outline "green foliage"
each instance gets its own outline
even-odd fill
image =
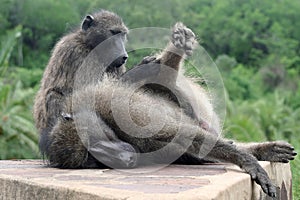
[[[254,70],[245,67],[241,64],[239,64],[231,70],[223,73],[225,87],[230,95],[230,99],[236,99],[242,100],[251,99],[255,99],[259,98],[262,94],[263,91],[261,90],[262,86],[262,82],[261,79],[260,74],[254,72]]]
[[[7,75],[6,82],[8,82],[8,80],[19,80],[21,81],[24,88],[35,88],[40,85],[39,84],[43,73],[43,70],[41,69],[35,69],[35,70],[18,67],[14,67],[16,68],[11,68],[9,71],[9,75]]]
[[[8,64],[12,51],[17,42],[17,40],[21,35],[22,26],[18,26],[17,27],[10,31],[7,31],[6,35],[1,37],[0,36],[1,42],[0,61],[0,65],[1,67],[0,72],[0,76],[4,74],[8,66]]]
[[[222,54],[226,54],[235,58],[238,62],[249,65],[253,67],[259,67],[262,59],[266,59],[270,54],[275,54],[292,59],[299,57],[299,37],[300,39],[299,23],[300,13],[298,12],[300,5],[300,1],[282,1],[276,0],[276,2],[268,0],[264,1],[257,0],[247,1],[234,0],[228,1],[220,1],[194,0],[189,2],[189,12],[186,16],[189,23],[192,24],[192,28],[198,32],[206,49],[215,57]],[[191,12],[195,17],[189,17]]]
[[[272,140],[285,140],[292,141],[293,134],[300,131],[300,127],[298,123],[300,119],[300,107],[296,109],[292,109],[290,105],[287,103],[286,98],[290,95],[281,95],[276,90],[276,92],[268,95],[255,101],[246,100],[237,105],[233,106],[229,106],[228,113],[228,117],[226,122],[226,126],[232,137],[236,136],[239,137],[241,136],[240,130],[244,130],[243,131],[247,137],[242,139],[243,140],[249,141],[254,139],[255,141]]]
[[[230,73],[230,72],[233,68],[237,66],[237,62],[235,58],[233,57],[231,57],[225,54],[221,54],[223,55],[219,55],[215,61],[215,64],[219,67],[221,71],[226,73]]]
[[[20,74],[14,77],[13,74],[8,75],[11,70],[9,62],[11,54],[21,35],[22,26],[18,26],[12,30],[8,31],[6,35],[1,37],[0,67],[0,153],[0,159],[17,158],[32,158],[38,156],[37,137],[36,131],[34,126],[31,111],[32,103],[32,98],[36,92],[30,88],[23,88],[21,81],[14,81],[17,80],[26,80],[31,83],[33,83],[32,76],[26,76],[26,69],[19,70]],[[41,72],[38,76],[40,77]],[[37,82],[34,82],[35,85]],[[18,70],[16,70],[17,74]]]
[[[42,68],[46,64],[49,53],[55,42],[66,32],[80,25],[80,19],[86,14],[102,8],[114,11],[123,17],[124,21],[130,28],[155,26],[168,28],[173,25],[176,21],[182,21],[192,28],[212,57],[216,59],[219,55],[226,54],[233,58],[238,62],[256,69],[260,68],[265,60],[272,56],[279,57],[286,67],[296,69],[296,73],[300,74],[300,58],[299,54],[300,48],[299,14],[300,5],[300,1],[284,1],[276,0],[276,3],[270,0],[263,1],[255,0],[247,2],[238,0],[224,1],[194,0],[187,1],[173,0],[162,1],[152,0],[141,2],[134,0],[121,0],[117,1],[103,0],[82,0],[74,1],[68,0],[64,1],[48,0],[4,0],[1,9],[0,22],[2,19],[4,28],[17,26],[19,24],[23,26],[23,42],[24,66],[28,68]],[[11,63],[16,64],[18,59],[13,58]]]
[[[15,158],[30,158],[38,156],[37,137],[35,128],[33,124],[32,116],[30,110],[32,103],[32,97],[35,92],[33,89],[23,89],[21,82],[17,82],[13,85],[0,83],[0,138],[0,159]]]

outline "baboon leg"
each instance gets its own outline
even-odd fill
[[[194,47],[197,42],[196,43],[195,35],[192,31],[192,30],[188,28],[180,22],[179,22],[174,25],[174,26],[172,30],[171,40],[170,41],[166,48],[160,54],[156,56],[149,56],[145,57],[139,65],[151,63],[156,63],[168,66],[177,71],[179,71],[180,67],[181,64],[185,56],[191,56]]]
[[[188,28],[184,25],[179,22],[174,25],[172,32],[171,40],[170,42],[164,51],[158,57],[159,61],[160,59],[160,64],[162,64],[170,67],[177,71],[180,69],[181,62],[182,62],[185,55],[190,56],[192,53],[192,51],[196,42],[195,38],[195,34]]]
[[[156,157],[151,159],[161,162],[169,159],[170,155],[182,155],[176,162],[183,164],[190,164],[194,161],[194,164],[200,164],[201,159],[211,161],[216,161],[229,162],[237,165],[246,171],[250,175],[252,180],[253,180],[260,185],[265,193],[272,197],[276,197],[276,187],[272,183],[266,172],[260,165],[257,160],[254,156],[247,152],[237,148],[234,144],[229,143],[220,138],[218,138],[194,125],[185,124],[182,128],[184,135],[180,136],[181,138],[176,141],[169,149],[164,152],[160,152]],[[147,141],[147,148],[151,147],[155,147],[155,150],[157,150],[159,145],[161,148],[165,147],[167,142],[161,142],[170,140],[170,135],[178,133],[175,131],[171,131],[171,129],[168,129],[168,133],[164,134],[159,134],[155,139]],[[133,143],[137,145],[141,150],[145,149],[145,141],[141,139],[141,140],[137,142],[136,139]],[[189,159],[193,157],[200,159],[185,160],[184,161],[185,157]],[[188,147],[186,145],[192,141],[193,139],[192,145]],[[129,144],[131,140],[132,139],[128,139]],[[175,135],[172,136],[176,137]]]
[[[51,131],[54,125],[56,124],[62,110],[64,99],[65,99],[62,93],[58,90],[53,89],[49,91],[48,90],[46,97],[46,102],[45,109],[46,113],[45,120],[45,126],[40,129],[39,147],[41,152],[43,156],[47,154],[50,143],[49,134]]]
[[[68,120],[64,121],[59,119],[57,123],[53,128],[49,134],[48,139],[48,148],[45,154],[48,159],[50,164],[52,167],[67,168],[80,168],[84,166],[84,164],[88,159],[88,152],[80,139],[79,135],[77,133],[76,128],[73,122]]]
[[[238,143],[236,144],[239,149],[242,149],[250,153],[254,156],[259,160],[264,161],[279,162],[288,163],[290,159],[291,160],[294,160],[294,156],[298,155],[297,154],[294,150],[294,149],[289,143],[281,141],[272,141],[272,142],[252,143],[242,144],[244,143]]]

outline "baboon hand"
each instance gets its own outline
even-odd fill
[[[181,50],[183,50],[186,55],[191,56],[194,46],[196,43],[195,35],[192,31],[192,30],[188,28],[183,24],[181,22],[177,22],[174,26],[173,28],[171,41],[175,47]]]
[[[272,142],[267,142],[260,144],[254,145],[252,150],[254,155],[256,156],[258,160],[268,161],[275,162],[279,162],[288,163],[290,159],[291,160],[294,160],[294,157],[298,154],[294,151],[294,147],[289,144],[289,143],[281,141],[276,141]]]
[[[271,197],[276,197],[276,188],[272,183],[270,179],[264,169],[258,164],[255,164],[253,167],[253,163],[242,167],[247,172],[250,174],[252,180],[253,180],[258,184],[260,185],[263,191]]]

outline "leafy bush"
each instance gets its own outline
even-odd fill
[[[0,56],[0,153],[0,159],[19,158],[32,158],[37,157],[38,153],[37,140],[37,136],[32,117],[31,109],[33,102],[32,102],[35,90],[28,88],[23,88],[21,81],[17,81],[12,77],[6,76],[11,69],[9,67],[9,60],[14,47],[21,35],[21,26],[17,26],[16,28],[10,31],[7,31],[7,34],[2,41]],[[28,81],[33,76],[26,77]]]
[[[22,27],[21,26],[17,26],[12,30],[8,30],[4,36],[0,37],[1,41],[0,60],[0,76],[3,76],[9,65],[9,61],[11,56],[11,54],[17,42],[18,38],[20,38],[21,34]]]
[[[17,158],[32,158],[37,157],[38,153],[38,149],[37,142],[38,138],[36,132],[33,122],[31,110],[32,104],[32,98],[35,92],[33,89],[26,89],[22,88],[22,84],[18,81],[13,85],[6,85],[0,82],[0,138],[0,153],[1,151],[0,159]]]
[[[39,85],[43,72],[43,70],[41,69],[31,69],[16,67],[9,69],[9,73],[5,79],[6,79],[6,83],[9,80],[19,80],[21,81],[24,88],[37,88]]]
[[[236,99],[234,100],[240,99],[238,100],[255,99],[261,97],[263,91],[262,89],[263,87],[261,79],[260,74],[257,73],[252,69],[247,68],[241,64],[239,64],[231,70],[227,72],[223,72],[223,78],[226,90],[228,91],[230,99]]]
[[[292,141],[293,134],[300,132],[300,127],[298,123],[300,120],[300,107],[296,109],[292,109],[290,105],[288,105],[286,99],[287,95],[279,95],[279,91],[269,95],[258,100],[254,101],[247,100],[240,103],[239,104],[230,102],[235,105],[230,107],[229,108],[228,115],[226,123],[227,124],[227,128],[232,136],[240,137],[239,130],[248,130],[244,131],[248,137],[243,137],[242,140],[247,139],[258,141],[265,140],[285,140]],[[257,135],[259,137],[256,139]]]

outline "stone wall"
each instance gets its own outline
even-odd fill
[[[206,200],[210,199],[231,200],[271,199],[264,194],[258,185],[250,180],[250,176],[237,167],[231,164],[222,164],[192,165],[172,165],[162,168],[162,166],[156,166],[127,170],[92,169],[74,170],[66,170],[50,168],[41,160],[17,160],[15,161],[0,161],[0,200],[70,200],[95,200],[99,199],[104,200],[130,200],[153,199],[153,200],[170,199],[174,200],[197,199]],[[259,162],[268,173],[273,182],[278,186],[278,199],[285,200],[292,200],[290,164]]]

